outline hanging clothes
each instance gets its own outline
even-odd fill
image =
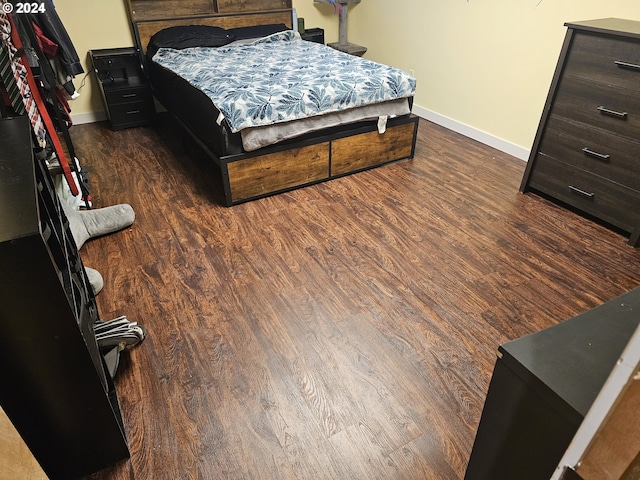
[[[66,29],[61,21],[51,0],[42,0],[46,7],[43,12],[34,13],[28,14],[28,18],[39,27],[46,37],[58,46],[57,56],[63,69],[68,76],[72,77],[84,73],[79,57]]]
[[[48,138],[52,142],[71,193],[76,197],[79,193],[79,189],[70,169],[65,153],[60,143],[58,136],[39,91],[39,87],[36,81],[28,61],[26,51],[23,47],[20,36],[15,28],[15,24],[10,14],[0,13],[0,33],[4,47],[2,51],[9,60],[14,81],[19,88],[26,112],[31,122],[36,140],[40,148],[46,148]],[[7,82],[11,83],[11,79],[7,78]],[[7,86],[7,91],[11,87]]]
[[[0,14],[0,34],[2,38],[3,47],[1,52],[2,58],[2,77],[5,87],[9,94],[13,108],[18,113],[25,112],[29,118],[38,144],[41,148],[45,148],[47,131],[31,89],[29,84],[27,68],[18,54],[18,49],[15,47],[11,37],[12,29],[8,16],[5,14]],[[20,93],[20,100],[23,104],[22,108],[19,106],[18,99],[15,95],[16,90]]]

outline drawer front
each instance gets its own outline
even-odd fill
[[[607,131],[593,128],[584,125],[552,114],[549,119],[538,151],[552,157],[631,188],[640,191],[640,143],[611,133]]]
[[[597,217],[630,233],[640,225],[640,192],[630,189],[544,155],[540,154],[536,158],[529,184],[533,188]]]
[[[416,129],[415,122],[404,124],[387,128],[384,134],[380,134],[376,131],[339,139],[332,142],[331,157],[331,176],[337,176],[346,174],[385,163],[411,157],[413,141]]]
[[[147,101],[151,100],[151,95],[148,87],[142,86],[141,87],[118,89],[113,89],[105,90],[105,96],[108,105],[116,105],[122,103],[126,103]]]
[[[110,120],[113,128],[117,130],[118,129],[147,124],[151,122],[155,113],[154,107],[152,102],[134,102],[132,103],[126,103],[115,105],[109,108]]]
[[[603,83],[618,87],[634,90],[640,90],[640,40],[622,37],[603,36],[598,34],[586,32],[575,32],[570,52],[565,63],[564,75],[571,75],[595,82]]]
[[[637,91],[619,89],[608,85],[590,82],[576,77],[569,76],[562,79],[558,88],[551,113],[624,136],[636,139],[640,130],[640,87]]]
[[[325,180],[329,177],[329,143],[325,142],[295,149],[227,163],[228,180],[232,201],[236,202],[293,188]]]

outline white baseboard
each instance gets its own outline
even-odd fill
[[[444,127],[499,150],[522,160],[527,161],[529,156],[529,150],[511,143],[482,131],[476,129],[467,125],[414,104],[412,110],[415,115]]]
[[[106,113],[103,111],[98,112],[92,112],[81,114],[72,114],[71,117],[74,125],[77,125],[96,122],[103,121],[107,119]]]
[[[529,154],[529,150],[521,147],[452,119],[436,113],[414,104],[412,112],[422,118],[437,124],[506,153],[522,160],[527,161]],[[104,111],[80,114],[72,115],[73,123],[77,125],[81,124],[98,122],[108,119]]]

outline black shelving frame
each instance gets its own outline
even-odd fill
[[[50,480],[80,478],[130,456],[115,388],[96,343],[93,327],[99,316],[94,296],[47,167],[42,162],[34,160],[29,121],[25,116],[0,120],[0,362],[3,366],[1,375],[0,404]]]

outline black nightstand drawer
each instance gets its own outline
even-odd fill
[[[110,118],[113,130],[118,130],[135,126],[139,126],[149,124],[153,119],[155,112],[154,107],[152,102],[134,102],[130,103],[125,103],[114,105],[109,108]]]
[[[144,86],[135,88],[111,89],[105,89],[105,94],[106,100],[109,105],[114,105],[122,103],[127,103],[144,101],[145,102],[151,101],[151,94],[148,87]]]
[[[632,232],[640,222],[640,212],[637,207],[640,203],[640,192],[623,186],[557,160],[540,153],[536,161],[536,166],[529,179],[530,187],[553,197],[622,229],[627,232]]]

